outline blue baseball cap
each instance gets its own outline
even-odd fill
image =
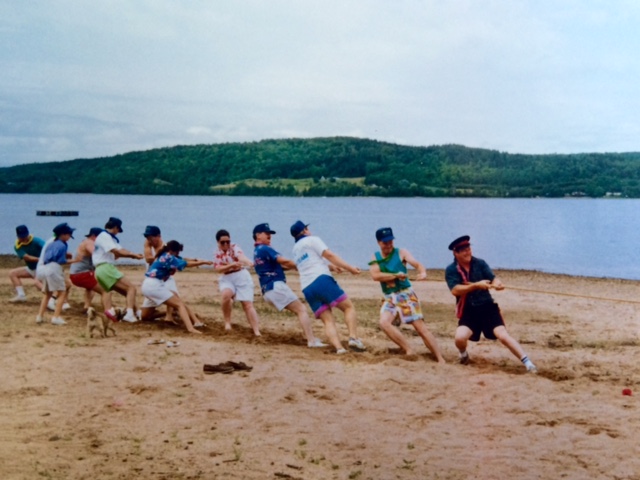
[[[276,234],[276,232],[272,230],[271,229],[268,223],[263,223],[255,226],[253,230],[253,234],[262,233]]]
[[[157,236],[161,235],[161,231],[160,231],[159,227],[151,225],[147,226],[146,225],[145,233],[144,231],[143,236],[147,237],[148,236]]]
[[[290,232],[293,237],[297,237],[307,228],[309,224],[304,224],[301,220],[297,220],[290,228]]]
[[[92,227],[87,235],[84,237],[97,236],[104,230],[102,228],[96,227]]]
[[[25,238],[29,236],[29,231],[26,225],[21,225],[17,227],[16,228],[16,233],[17,237],[21,239]]]
[[[387,242],[393,240],[394,240],[394,238],[392,230],[390,227],[383,227],[385,228],[381,228],[376,231],[376,237],[377,241]]]
[[[54,227],[53,231],[57,239],[60,235],[68,234],[71,234],[71,238],[75,238],[73,236],[73,231],[76,229],[71,227],[65,222],[60,224],[55,227]]]
[[[122,224],[122,220],[116,217],[110,217],[108,221],[105,226],[105,230],[106,229],[118,228],[119,232],[123,234]]]

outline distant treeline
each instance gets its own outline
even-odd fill
[[[256,142],[171,147],[124,154],[111,157],[31,164],[0,168],[0,193],[87,193],[110,194],[305,196],[482,197],[523,197],[602,196],[640,197],[640,153],[523,155],[454,145],[411,147],[358,138],[335,137],[330,138],[268,140]]]

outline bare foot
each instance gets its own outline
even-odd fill
[[[188,330],[189,333],[201,334],[203,333],[197,330],[193,329],[192,330]]]

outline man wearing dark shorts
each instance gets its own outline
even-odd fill
[[[490,289],[503,290],[504,286],[484,260],[474,257],[471,250],[470,238],[467,234],[454,240],[448,247],[453,252],[454,262],[445,269],[445,278],[450,291],[456,298],[456,312],[459,320],[455,336],[455,344],[460,353],[460,364],[469,364],[469,356],[467,352],[467,344],[469,340],[477,342],[482,334],[488,339],[493,340],[497,339],[511,351],[523,364],[529,372],[536,373],[537,369],[525,353],[520,345],[507,331],[498,305],[494,301],[489,291]]]

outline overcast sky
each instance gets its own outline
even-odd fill
[[[560,153],[640,151],[640,2],[633,0],[236,0],[103,0],[99,2],[75,0],[0,0],[0,167],[23,163],[98,157],[165,146],[299,137],[354,136],[408,145],[426,146],[453,143],[516,153]]]

